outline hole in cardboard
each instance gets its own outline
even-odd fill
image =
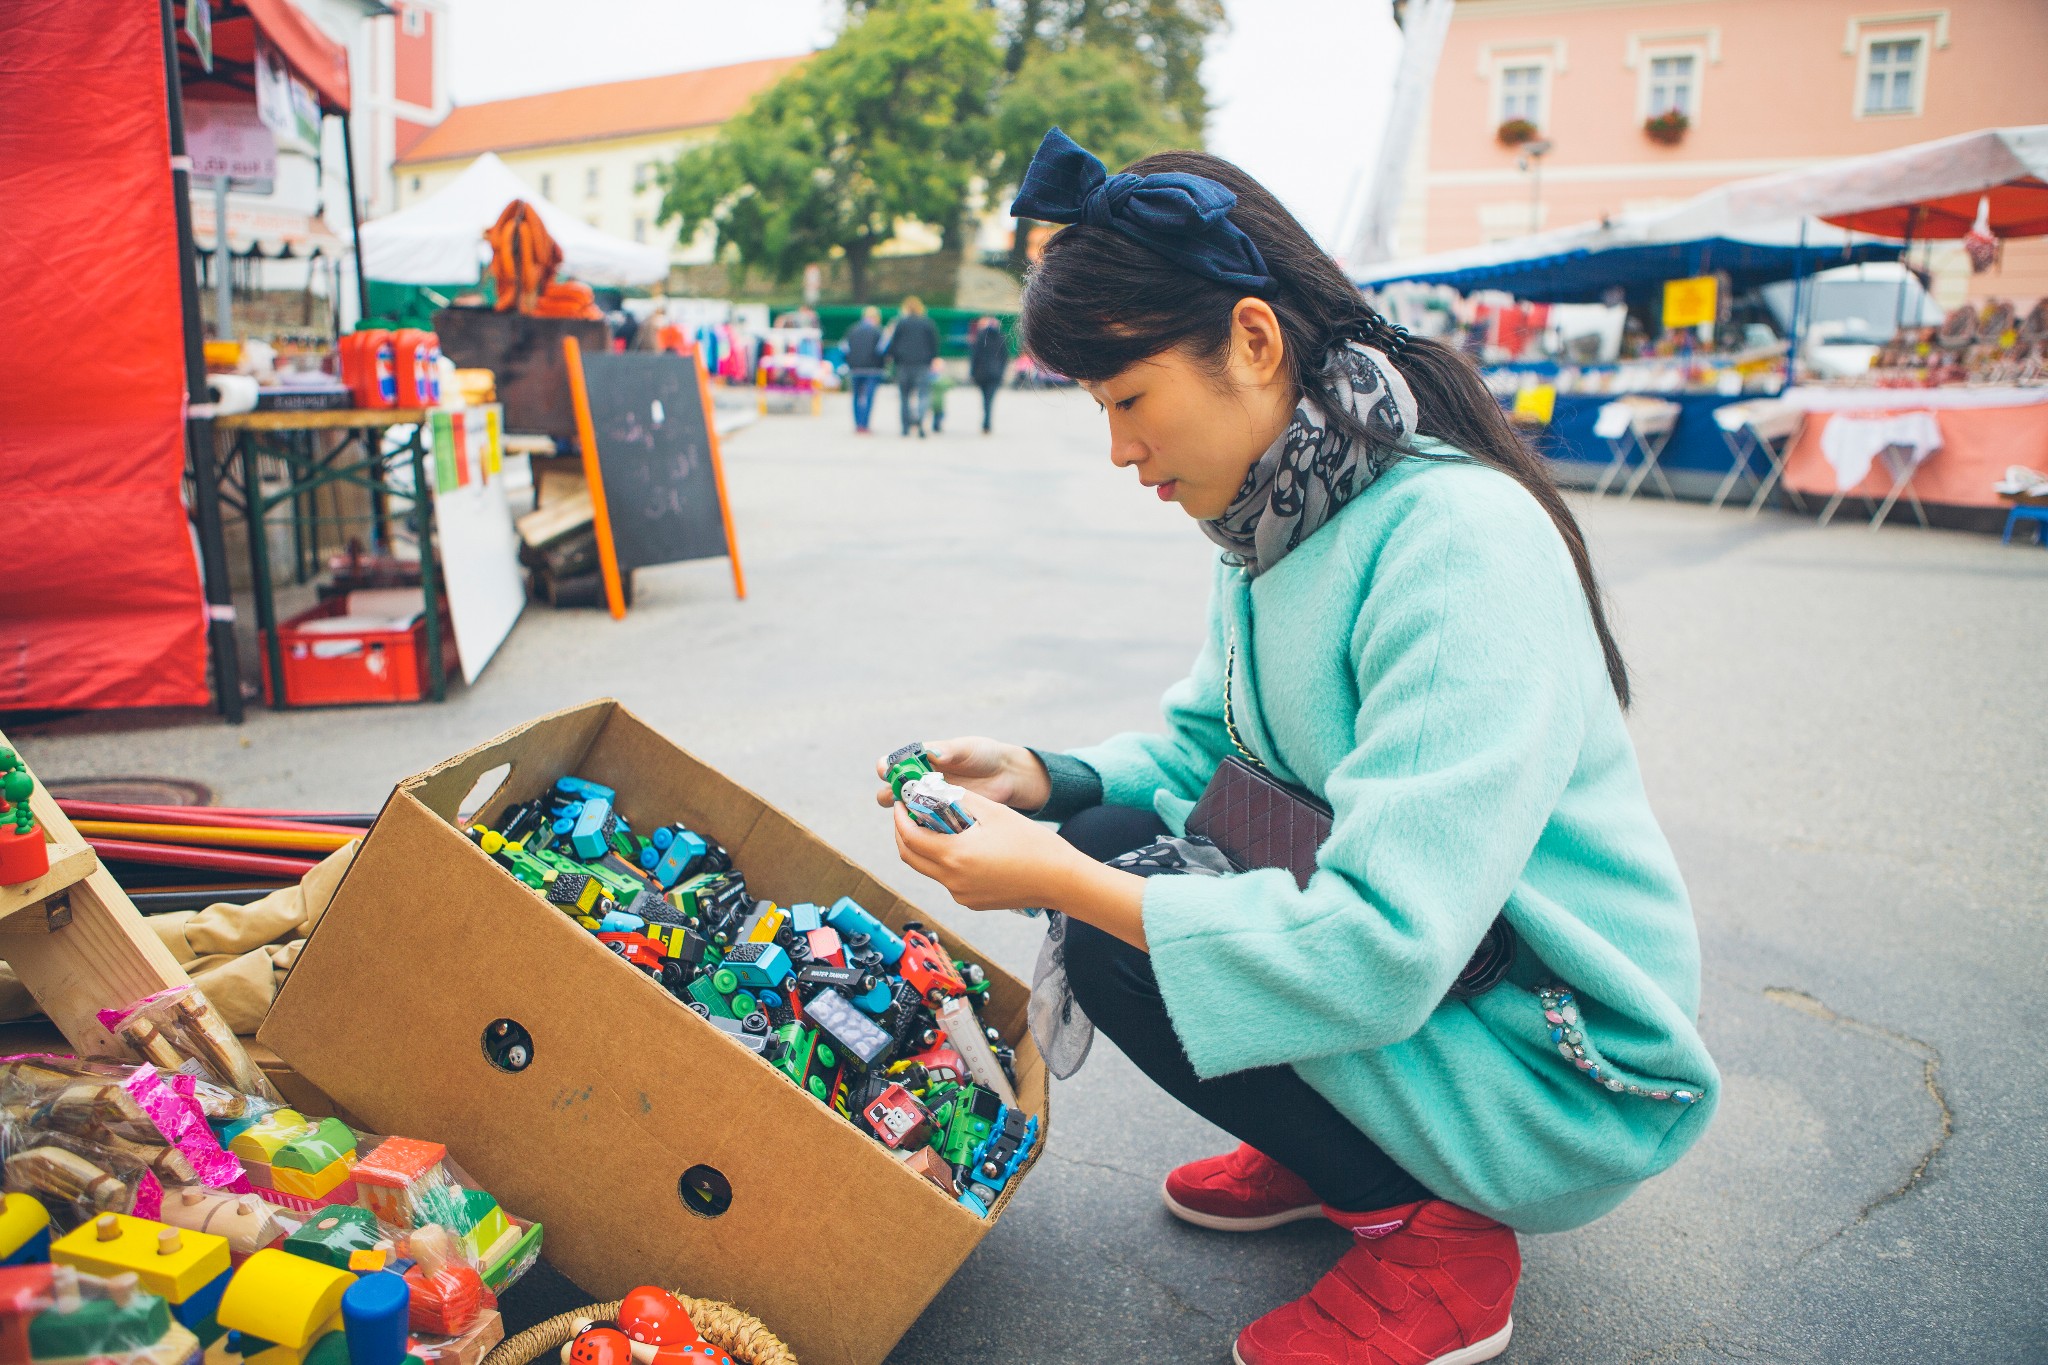
[[[527,1029],[516,1021],[506,1018],[501,1018],[492,1022],[485,1030],[482,1039],[484,1054],[493,1066],[508,1073],[517,1073],[527,1068],[533,1060],[533,1045],[531,1036]]]
[[[511,769],[510,763],[497,765],[480,775],[459,804],[457,810],[458,820],[465,824],[476,815],[500,789],[509,777]]]
[[[732,1197],[730,1184],[723,1174],[711,1166],[700,1164],[688,1168],[679,1180],[678,1193],[683,1206],[691,1212],[707,1218],[719,1217],[730,1208]]]

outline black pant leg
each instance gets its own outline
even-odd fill
[[[1150,809],[1101,805],[1082,810],[1061,824],[1059,834],[1091,859],[1105,861],[1148,844],[1170,832],[1163,821]]]
[[[1171,1024],[1148,955],[1091,926],[1069,920],[1064,960],[1071,987],[1086,1014],[1147,1076],[1187,1107],[1300,1175],[1329,1206],[1351,1212],[1374,1210],[1432,1197],[1430,1192],[1288,1067],[1265,1067],[1204,1080],[1197,1077]],[[1098,806],[1080,813],[1061,827],[1061,834],[1088,855],[1103,860],[1153,841],[1167,830],[1151,811]]]
[[[999,384],[993,383],[984,383],[979,386],[982,394],[983,418],[982,428],[985,432],[991,430],[992,424],[992,411]]]

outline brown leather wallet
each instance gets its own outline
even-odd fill
[[[1185,822],[1188,833],[1208,839],[1239,871],[1270,867],[1287,868],[1304,891],[1316,866],[1316,851],[1330,835],[1334,821],[1331,808],[1274,777],[1269,771],[1234,755],[1225,757]]]

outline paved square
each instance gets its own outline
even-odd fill
[[[2048,553],[1976,536],[1677,507],[1578,501],[1639,686],[1632,724],[1650,792],[1694,894],[1707,969],[1702,1026],[1727,1082],[1722,1111],[1699,1149],[1605,1220],[1572,1234],[1528,1239],[1512,1361],[2022,1361],[2048,1353],[2048,1222],[2041,1217],[2048,1111],[2042,1013],[2048,934]],[[785,807],[1026,976],[1037,951],[1035,923],[962,911],[895,861],[887,819],[869,803],[873,758],[905,740],[978,732],[1055,748],[1157,723],[1156,697],[1191,661],[1201,625],[1209,542],[1106,461],[1102,419],[1079,393],[1001,394],[996,437],[978,435],[978,394],[961,388],[945,435],[853,437],[842,399],[820,419],[772,416],[728,442],[729,475],[752,598],[735,603],[722,560],[643,572],[629,619],[533,607],[479,683],[437,706],[275,715],[258,709],[239,732],[206,720],[148,729],[132,717],[81,718],[14,732],[45,776],[153,772],[208,781],[226,804],[375,808],[393,781],[534,714],[598,695],[618,696],[670,736]],[[895,1361],[1225,1361],[1238,1326],[1308,1287],[1344,1248],[1343,1234],[1318,1224],[1236,1239],[1175,1224],[1156,1198],[1163,1171],[1222,1142],[1100,1042],[1085,1071],[1054,1091],[1050,1146],[1001,1224],[909,1335]],[[887,1217],[877,1216],[876,1255],[888,1255]]]

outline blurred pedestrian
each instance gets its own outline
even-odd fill
[[[879,310],[871,305],[863,310],[859,318],[848,330],[842,340],[847,362],[856,434],[869,434],[872,409],[875,393],[885,376],[884,343]]]
[[[908,436],[914,428],[920,439],[926,435],[926,412],[938,362],[940,342],[936,326],[930,319],[921,300],[915,296],[905,297],[884,353],[894,367],[895,381],[899,389],[902,434]]]
[[[991,316],[985,316],[977,322],[970,348],[970,378],[981,389],[983,419],[982,434],[990,434],[994,399],[1005,377],[1011,356],[1008,339],[999,320]]]

